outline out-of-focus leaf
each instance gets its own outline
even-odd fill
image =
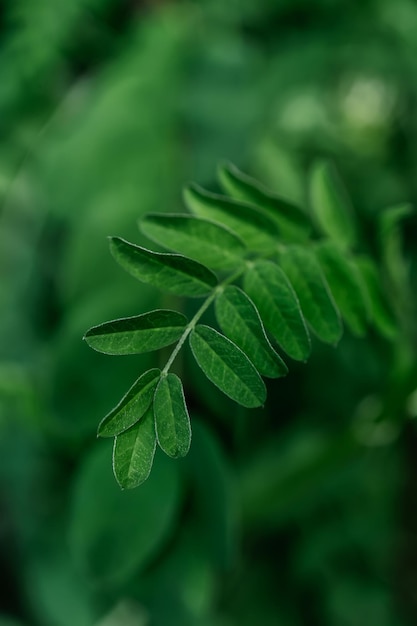
[[[246,252],[246,248],[242,241],[234,234],[223,226],[200,217],[187,215],[175,215],[147,214],[140,222],[140,228],[145,235],[162,246],[190,257],[214,269],[224,270],[233,268],[240,264]]]
[[[180,312],[160,309],[137,316],[110,321],[91,328],[86,333],[84,338],[90,347],[105,354],[116,355],[138,354],[157,350],[173,343],[180,338],[187,324],[187,319]]]
[[[398,333],[398,325],[387,297],[382,288],[382,280],[377,267],[371,258],[362,256],[356,259],[357,266],[361,274],[362,279],[367,297],[367,305],[371,320],[382,334],[389,339],[394,338]]]
[[[342,433],[337,436],[307,430],[299,431],[295,430],[286,435],[282,433],[280,437],[265,444],[263,448],[258,449],[242,468],[240,479],[240,490],[243,518],[248,525],[263,528],[271,523],[274,528],[312,505],[317,493],[333,480],[335,473],[352,464],[361,454],[361,448],[355,437],[350,433]]]
[[[389,275],[398,287],[402,288],[407,284],[409,269],[402,250],[403,242],[400,227],[400,222],[413,213],[413,205],[405,203],[389,207],[382,211],[379,218],[379,230],[380,244],[382,251],[382,255]]]
[[[352,260],[347,257],[336,245],[331,242],[327,242],[316,245],[317,256],[335,301],[343,317],[353,333],[358,336],[363,336],[366,330],[367,318],[367,310],[360,275]]]
[[[225,163],[220,165],[218,172],[220,182],[225,192],[238,200],[245,201],[255,205],[266,211],[277,223],[281,232],[285,239],[298,241],[305,238],[311,230],[311,225],[307,216],[298,206],[278,196],[262,186],[259,182],[240,171],[238,168],[231,163]]]
[[[254,302],[267,329],[287,354],[296,360],[306,360],[310,353],[311,347],[310,338],[303,319],[299,303],[296,295],[284,272],[272,262],[260,260],[253,263],[244,275],[244,282],[245,290]]]
[[[266,398],[266,391],[265,386],[257,371],[246,355],[231,341],[210,327],[203,325],[197,325],[190,335],[190,345],[196,361],[208,378],[228,396],[240,404],[249,408],[263,405]]]
[[[390,237],[392,233],[396,230],[402,220],[413,213],[413,205],[406,203],[391,206],[381,211],[379,218],[380,237],[383,241],[386,237]]]
[[[160,376],[160,370],[155,368],[148,371],[141,375],[114,409],[107,415],[103,419],[99,424],[98,431],[99,436],[106,437],[118,435],[141,419],[151,404],[156,386]]]
[[[174,373],[170,373],[162,377],[157,387],[154,399],[154,406],[156,429],[158,442],[163,451],[171,457],[176,458],[185,456],[190,448],[191,438],[191,430],[190,421],[185,401],[181,380]]]
[[[275,247],[279,232],[275,222],[262,210],[243,202],[239,202],[223,196],[209,192],[196,185],[192,184],[185,188],[183,194],[186,206],[195,214],[226,226],[239,236],[251,250],[264,252]]]
[[[279,260],[281,266],[295,290],[299,299],[303,314],[312,329],[321,340],[335,345],[341,337],[343,330],[340,317],[316,256],[310,248],[298,246],[288,246],[280,253]]]
[[[59,521],[57,525],[48,524],[49,537],[47,545],[42,545],[42,549],[38,551],[33,550],[29,555],[29,559],[24,568],[26,591],[30,613],[36,624],[53,624],[57,626],[89,626],[96,623],[100,613],[93,593],[70,559],[66,542],[62,541],[62,528]],[[0,626],[6,625],[0,619]]]
[[[120,434],[115,439],[113,453],[113,470],[118,483],[122,489],[129,489],[137,487],[148,478],[152,467],[156,446],[155,422],[153,408],[149,407],[142,419],[127,430]]]
[[[130,599],[123,598],[113,607],[111,611],[104,616],[95,626],[150,626],[150,617],[148,611],[138,603]]]
[[[110,249],[116,261],[129,273],[140,281],[151,284],[166,291],[179,295],[191,297],[197,297],[207,295],[217,284],[217,278],[209,269],[197,262],[181,255],[154,252],[128,242],[120,238],[112,237],[110,241]]]
[[[194,491],[189,497],[189,513],[182,521],[181,528],[176,536],[171,549],[157,568],[143,574],[137,583],[140,589],[152,616],[152,626],[192,626],[196,624],[203,626],[215,626],[218,622],[211,619],[216,602],[217,583],[215,566],[219,563],[214,564],[208,549],[205,535],[206,525],[202,518],[195,519],[193,507]],[[207,493],[210,488],[211,475],[206,473],[206,481],[202,489],[202,495]]]
[[[314,215],[319,226],[323,233],[328,236],[341,246],[345,248],[352,247],[356,241],[356,228],[353,217],[353,212],[349,197],[340,180],[336,171],[332,165],[325,161],[319,161],[314,164],[311,172],[310,185],[310,195],[311,205]]]
[[[193,423],[193,444],[187,459],[187,466],[193,494],[193,509],[195,513],[199,531],[201,535],[200,544],[203,544],[210,559],[216,567],[227,567],[231,564],[236,553],[238,516],[234,479],[227,458],[215,433],[211,432],[203,421],[196,419]]]
[[[258,312],[255,306],[248,296],[238,287],[229,285],[218,295],[215,302],[216,318],[224,334],[232,340],[248,357],[262,375],[273,378],[286,375],[288,370],[281,358],[273,349],[266,335]]]
[[[70,513],[70,524],[69,531],[70,547],[73,557],[91,581],[112,587],[123,584],[136,572],[144,568],[165,544],[172,531],[172,527],[176,520],[180,504],[180,488],[178,465],[174,464],[165,455],[157,455],[149,479],[138,489],[130,491],[122,491],[114,479],[109,461],[112,449],[103,441],[100,446],[95,446],[81,467],[75,485],[74,495]]]

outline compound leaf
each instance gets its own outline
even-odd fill
[[[316,250],[318,257],[321,266],[335,301],[343,317],[353,333],[358,336],[362,336],[365,334],[367,321],[367,311],[361,278],[357,269],[352,260],[336,245],[331,242],[325,242],[317,245]]]
[[[289,246],[282,251],[279,258],[281,266],[295,290],[299,299],[303,315],[313,331],[322,341],[335,344],[340,340],[343,330],[340,317],[318,261],[313,251],[309,248],[298,246]]]
[[[298,241],[306,238],[311,230],[310,222],[307,216],[301,208],[271,192],[254,179],[244,173],[231,163],[224,163],[220,165],[218,170],[219,180],[225,192],[235,199],[247,202],[259,207],[267,212],[271,218],[275,220],[279,226],[280,232],[290,241]]]
[[[298,300],[293,288],[282,270],[275,264],[269,261],[260,260],[253,263],[245,274],[244,281],[245,290],[254,302],[267,329],[287,354],[296,360],[306,360],[310,353],[311,347],[309,335],[303,318]]]
[[[176,341],[182,334],[187,324],[187,320],[184,315],[175,311],[160,309],[136,316],[110,321],[91,328],[86,333],[84,337],[89,346],[97,351],[107,354],[116,355],[138,354],[160,349]]]
[[[239,265],[246,251],[244,243],[232,232],[221,225],[196,216],[186,215],[179,215],[147,214],[140,222],[140,228],[146,236],[162,246],[190,257],[215,269],[224,270],[230,269]]]
[[[346,191],[334,167],[329,163],[325,161],[319,161],[313,165],[310,180],[310,194],[311,206],[318,225],[324,234],[327,235],[337,243],[344,248],[350,247],[354,245],[356,241],[356,231],[351,203]]]
[[[143,373],[128,391],[116,407],[107,415],[103,419],[99,425],[98,430],[98,435],[104,437],[114,436],[120,434],[141,419],[151,404],[156,386],[161,374],[160,370],[155,368]]]
[[[217,278],[209,269],[197,262],[184,256],[175,254],[153,252],[117,237],[111,237],[110,242],[110,250],[116,261],[130,274],[142,282],[151,284],[159,288],[177,295],[195,297],[207,295],[217,284]]]
[[[185,401],[181,380],[172,372],[161,378],[156,390],[154,400],[154,408],[157,437],[159,445],[166,454],[173,458],[182,457],[186,455],[190,447],[191,439],[191,432],[190,421]]]
[[[155,420],[152,406],[150,406],[141,420],[115,438],[113,453],[113,468],[116,479],[122,489],[129,489],[137,487],[147,479],[150,473],[152,467],[156,446]]]
[[[266,398],[266,389],[262,380],[254,366],[243,351],[230,340],[212,328],[204,325],[196,325],[190,336],[190,346],[197,363],[209,379],[224,393],[238,403],[249,408],[263,405]]]
[[[286,365],[272,347],[266,335],[258,312],[255,306],[248,296],[239,287],[228,285],[217,297],[215,303],[216,318],[222,330],[238,347],[242,349],[261,374],[272,378],[283,376],[288,372]]]
[[[265,212],[245,203],[236,201],[226,197],[206,191],[193,183],[184,189],[184,201],[189,210],[197,215],[214,221],[226,226],[239,236],[251,250],[264,252],[275,248],[277,238],[279,234],[276,224]]]

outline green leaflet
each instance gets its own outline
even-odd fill
[[[245,290],[256,306],[266,328],[287,354],[296,360],[306,360],[310,353],[311,347],[310,338],[303,319],[297,297],[290,283],[282,270],[273,263],[269,261],[260,260],[253,263],[246,273],[244,279]]]
[[[235,401],[244,406],[250,408],[263,405],[266,398],[266,388],[256,369],[241,349],[228,339],[215,330],[205,325],[196,325],[190,336],[190,346],[197,363],[209,379],[224,393]]]
[[[280,357],[274,350],[266,336],[262,323],[255,305],[242,290],[235,286],[227,286],[217,297],[215,303],[216,318],[222,330],[248,357],[261,374],[272,378],[286,375],[288,371],[287,367]]]
[[[358,336],[363,336],[365,332],[367,323],[367,312],[363,290],[363,286],[360,275],[352,260],[348,258],[344,252],[336,245],[331,242],[326,242],[317,245],[316,250],[319,261],[335,301],[343,317],[353,333]]]
[[[310,194],[311,206],[318,225],[323,233],[331,238],[338,244],[344,248],[352,247],[356,241],[356,229],[353,216],[353,210],[348,195],[341,182],[334,167],[329,163],[325,161],[319,161],[313,165],[310,180]]]
[[[182,334],[187,324],[187,320],[184,315],[175,311],[161,309],[137,316],[119,319],[107,322],[91,328],[86,333],[84,338],[90,347],[102,353],[116,355],[139,354],[159,349],[176,341]]]
[[[152,467],[156,446],[156,438],[153,408],[149,407],[142,419],[127,430],[117,436],[115,439],[113,451],[113,468],[116,479],[122,489],[129,489],[137,487],[147,479],[150,473]]]
[[[139,280],[145,283],[149,283],[168,292],[183,296],[196,297],[207,295],[217,284],[217,278],[211,271],[199,263],[181,255],[154,252],[128,242],[118,237],[111,237],[110,242],[110,250],[115,259],[126,271]]]
[[[311,230],[311,225],[307,216],[301,208],[271,192],[255,180],[244,173],[231,163],[224,163],[219,166],[218,172],[219,180],[225,192],[235,199],[248,202],[264,210],[276,221],[279,226],[280,231],[288,241],[299,241],[305,239]]]
[[[127,429],[141,419],[151,404],[156,386],[161,374],[160,370],[155,368],[143,373],[128,391],[116,407],[106,416],[102,420],[98,428],[98,435],[104,437],[114,436],[119,434]]]
[[[181,380],[174,373],[170,373],[162,377],[156,389],[154,400],[154,408],[157,437],[159,445],[166,454],[173,458],[183,457],[188,453],[191,441],[191,432],[190,421],[185,401]]]
[[[382,282],[376,265],[371,258],[362,256],[355,261],[361,274],[367,297],[367,306],[373,322],[380,332],[389,339],[394,338],[398,333],[398,325],[391,307],[385,294],[382,289]]]
[[[279,232],[275,222],[263,211],[248,204],[236,201],[226,197],[208,192],[193,183],[184,189],[184,200],[186,205],[194,214],[214,221],[226,226],[239,236],[251,250],[263,252],[274,249]]]
[[[279,256],[280,264],[295,290],[299,299],[303,315],[313,331],[322,341],[335,344],[340,340],[343,330],[341,320],[328,286],[324,277],[319,263],[313,251],[309,248],[298,246],[289,246],[282,251]]]
[[[221,225],[199,217],[187,215],[179,215],[147,214],[140,222],[140,228],[145,235],[160,245],[190,257],[215,269],[224,270],[230,269],[239,265],[246,252],[246,248],[242,241],[233,233]]]

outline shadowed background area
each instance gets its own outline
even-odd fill
[[[107,237],[112,234],[147,246],[136,219],[148,211],[182,211],[181,187],[192,179],[216,191],[215,172],[220,159],[229,159],[281,195],[303,206],[307,204],[306,176],[316,157],[329,157],[336,164],[350,192],[369,250],[376,250],[378,213],[388,205],[417,201],[417,5],[410,0],[368,0],[358,4],[342,0],[215,0],[183,1],[84,0],[2,0],[0,24],[0,626],[364,626],[410,626],[417,623],[417,430],[417,347],[414,332],[388,340],[371,331],[366,338],[353,337],[347,329],[337,349],[314,342],[312,357],[306,365],[292,364],[287,378],[269,382],[266,409],[249,411],[224,398],[200,375],[186,353],[181,366],[193,427],[191,452],[177,462],[158,454],[150,480],[136,490],[122,493],[112,475],[110,441],[96,439],[97,424],[145,368],[160,365],[158,354],[108,358],[89,349],[81,340],[87,328],[100,322],[173,305],[155,289],[140,284],[121,270],[109,255]],[[410,272],[411,282],[401,295],[404,319],[415,320],[415,217],[410,214],[398,228],[406,258],[399,271]]]

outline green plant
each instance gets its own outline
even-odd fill
[[[370,254],[366,254],[350,201],[335,171],[329,163],[319,162],[312,169],[309,184],[310,215],[301,208],[272,193],[229,163],[219,166],[219,182],[228,196],[208,192],[194,184],[184,189],[184,201],[191,214],[149,214],[140,219],[140,229],[149,239],[175,253],[155,252],[116,237],[110,237],[110,250],[117,262],[135,278],[176,296],[204,299],[190,320],[176,310],[159,309],[137,316],[114,320],[89,328],[84,337],[90,347],[105,354],[118,355],[137,354],[175,345],[164,367],[150,369],[141,375],[115,408],[102,420],[98,428],[98,436],[115,437],[113,464],[116,479],[122,488],[132,488],[143,482],[150,473],[157,443],[170,458],[186,456],[191,442],[191,427],[180,377],[172,371],[177,356],[187,340],[197,363],[209,380],[234,401],[248,408],[262,406],[266,400],[266,388],[262,377],[277,378],[287,374],[287,366],[274,348],[278,347],[294,361],[307,361],[311,350],[310,329],[322,342],[337,345],[343,331],[341,317],[355,335],[362,337],[370,320],[385,336],[392,337],[396,332],[397,324],[384,292],[380,271]],[[213,304],[219,330],[203,323],[203,316]]]

